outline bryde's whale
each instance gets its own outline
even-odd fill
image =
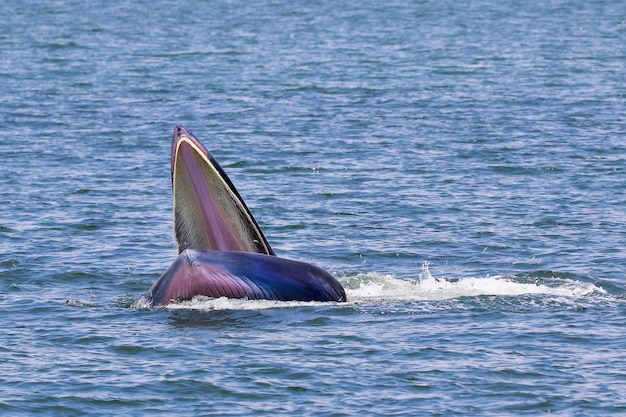
[[[251,213],[222,167],[190,131],[181,126],[177,126],[173,136],[171,158],[171,169],[174,204],[174,225],[179,254],[174,262],[152,286],[144,297],[149,306],[165,305],[173,301],[188,299],[201,295],[215,298],[219,297],[292,301],[346,301],[345,291],[336,278],[324,270],[313,265],[276,256]]]

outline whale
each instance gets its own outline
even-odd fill
[[[277,256],[243,199],[222,167],[191,131],[180,125],[174,129],[171,153],[171,172],[175,236],[178,249],[178,256],[171,265],[153,284],[143,298],[149,307],[157,307],[199,296],[214,298],[222,297],[255,300],[346,302],[345,289],[332,274],[317,266],[307,263]]]

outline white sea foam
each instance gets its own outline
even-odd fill
[[[267,300],[230,299],[225,297],[215,298],[211,298],[203,296],[197,296],[189,300],[169,304],[165,307],[170,310],[190,309],[205,310],[260,310],[276,308],[287,308],[307,306],[323,305],[327,303],[319,302],[285,301]]]
[[[606,290],[592,284],[568,279],[553,278],[549,284],[534,282],[517,282],[511,277],[499,276],[476,278],[436,278],[431,275],[426,263],[419,277],[414,279],[399,279],[392,275],[382,275],[374,273],[362,274],[356,276],[344,278],[342,283],[346,286],[348,300],[357,302],[375,299],[388,300],[441,300],[455,298],[487,295],[506,296],[515,296],[527,294],[531,294],[573,297],[580,297],[590,295],[594,293],[606,294]]]
[[[225,297],[213,298],[200,295],[188,300],[180,301],[171,303],[164,307],[166,310],[260,310],[276,308],[287,308],[308,306],[324,305],[328,303],[320,302],[285,301],[267,300],[230,299]],[[141,309],[146,309],[151,308],[143,296],[136,301],[134,307]]]

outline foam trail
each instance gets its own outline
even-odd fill
[[[590,295],[594,293],[606,294],[605,290],[592,284],[566,279],[555,278],[550,285],[536,283],[516,282],[513,277],[496,276],[492,277],[451,279],[435,278],[430,273],[426,262],[418,279],[409,280],[399,279],[392,275],[382,275],[374,273],[362,274],[351,277],[346,277],[341,280],[346,289],[348,300],[356,302],[377,299],[390,301],[395,300],[426,300],[435,301],[455,298],[487,295],[506,296],[515,296],[527,294],[538,294],[571,297],[580,297]]]

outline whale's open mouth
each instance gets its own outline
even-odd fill
[[[190,299],[198,295],[216,298],[225,297],[232,298],[311,301],[346,301],[346,295],[342,285],[331,274],[316,266],[271,255],[275,255],[246,205],[222,168],[194,135],[182,126],[177,126],[173,135],[171,162],[174,203],[175,230],[179,248],[179,256],[152,286],[144,298],[146,305],[150,307],[164,305],[180,299]]]
[[[270,247],[260,228],[234,186],[220,165],[192,133],[181,126],[177,126],[173,136],[171,160],[175,230],[179,253],[187,249],[251,252],[274,255],[274,251]]]

